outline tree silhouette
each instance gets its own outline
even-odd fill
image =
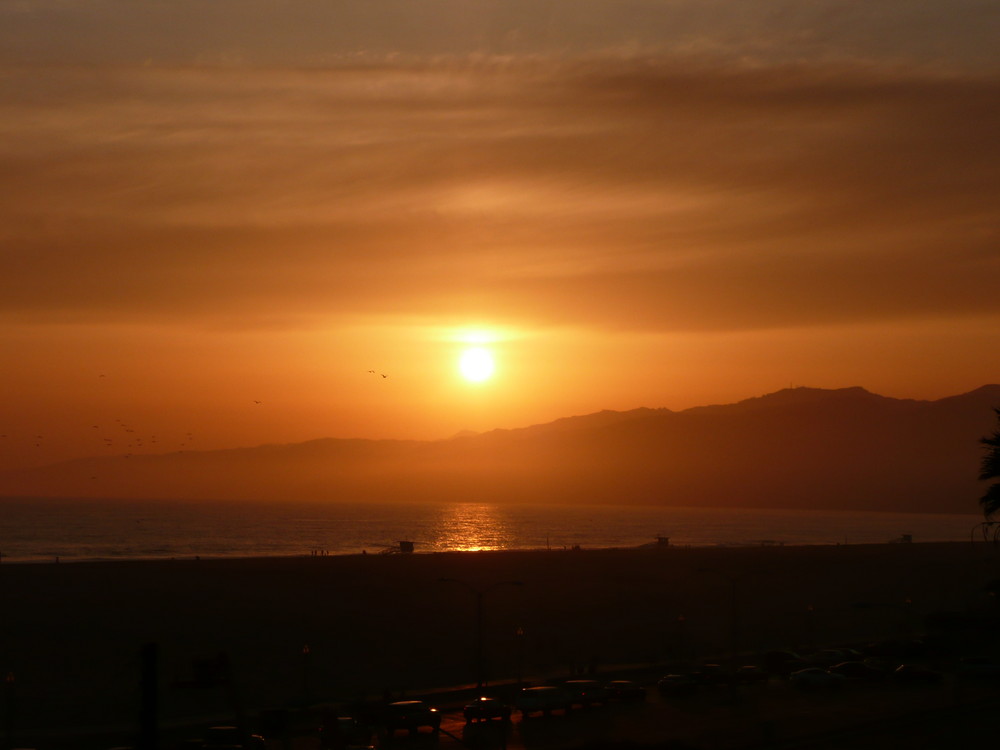
[[[982,437],[980,441],[986,448],[982,461],[979,479],[984,481],[992,479],[1000,479],[1000,408],[994,408],[998,421],[998,428],[989,436]],[[984,495],[979,499],[985,516],[988,520],[992,518],[993,514],[1000,511],[1000,482],[996,482],[989,487]]]

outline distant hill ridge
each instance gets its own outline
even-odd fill
[[[731,404],[702,406],[681,410],[641,408],[623,412],[604,411],[516,429],[502,429],[433,441],[322,439],[302,443],[211,451],[85,459],[0,475],[0,495],[81,497],[375,500],[630,504],[694,506],[846,509],[974,513],[984,488],[976,479],[982,451],[978,439],[994,429],[994,407],[1000,406],[1000,385],[987,385],[973,391],[934,401],[888,398],[857,387],[837,389],[790,388]]]

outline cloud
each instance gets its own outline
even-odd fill
[[[476,316],[611,329],[723,330],[1000,313],[1000,302],[987,286],[998,270],[1000,77],[859,64],[801,64],[770,67],[693,64],[686,59],[584,59],[421,63],[306,70],[262,70],[21,67],[7,70],[0,102],[0,240],[6,271],[0,282],[0,316],[19,321],[150,319],[204,325],[237,319],[254,326],[362,315]]]
[[[422,60],[442,55],[579,56],[608,53],[671,55],[680,53],[763,62],[889,60],[997,70],[996,32],[1000,24],[1000,9],[990,0],[819,0],[806,4],[793,0],[763,0],[751,3],[734,0],[329,0],[175,0],[139,3],[128,0],[90,0],[86,4],[64,0],[10,0],[0,5],[0,59],[16,63],[123,64],[295,66],[324,65],[351,59],[379,60],[391,56]]]

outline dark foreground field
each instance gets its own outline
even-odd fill
[[[136,727],[140,709],[140,650],[156,643],[158,711],[163,725],[193,717],[226,717],[238,707],[248,712],[419,691],[427,688],[528,677],[538,679],[609,669],[614,665],[652,665],[705,657],[727,659],[734,648],[750,659],[753,652],[917,636],[931,629],[974,651],[991,647],[987,626],[996,602],[989,585],[1000,577],[1000,553],[986,545],[956,544],[558,551],[19,565],[0,565],[0,672],[7,676],[2,707],[5,731],[14,738],[99,727]],[[477,591],[482,592],[482,675],[477,657]]]

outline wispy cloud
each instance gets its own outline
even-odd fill
[[[129,0],[8,0],[0,5],[0,60],[19,62],[269,65],[325,65],[349,59],[426,58],[441,55],[587,55],[608,52],[657,55],[681,53],[764,63],[858,59],[918,62],[935,65],[998,69],[995,39],[1000,23],[1000,10],[992,0],[762,0],[750,3],[739,0],[368,0],[359,3],[352,0],[169,0],[140,3]]]
[[[998,268],[1000,77],[855,64],[801,64],[772,67],[695,65],[676,59],[445,62],[310,70],[257,70],[22,67],[9,69],[3,79],[0,234],[7,259],[0,287],[0,311],[9,319],[209,318],[243,313],[250,319],[369,314],[486,314],[499,318],[659,330],[738,329],[878,319],[1000,313],[1000,302],[988,287]]]

